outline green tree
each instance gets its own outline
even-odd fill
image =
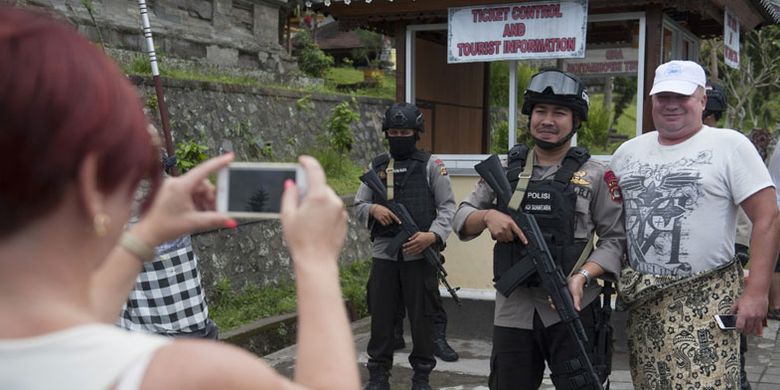
[[[716,69],[717,75],[711,74],[711,79],[718,79],[727,91],[729,106],[725,116],[725,127],[734,127],[746,130],[756,127],[772,127],[780,118],[776,96],[780,89],[780,62],[776,61],[780,54],[780,25],[771,25],[745,34],[740,50],[740,69],[734,69],[725,65],[723,58],[723,42],[719,39],[706,41],[702,46],[702,58],[706,59],[711,73]],[[713,58],[717,59],[717,67],[713,63]]]
[[[302,29],[296,36],[296,46],[298,50],[297,54],[298,58],[298,66],[304,73],[313,77],[323,77],[328,68],[332,67],[334,63],[333,57],[323,52],[317,45],[312,38],[308,30]]]
[[[367,66],[374,68],[378,66],[378,57],[383,45],[383,38],[381,34],[367,30],[359,29],[354,31],[361,46],[356,48],[352,49],[351,53],[353,58],[358,59],[364,59]],[[371,53],[375,55],[375,60],[372,61],[370,57]]]

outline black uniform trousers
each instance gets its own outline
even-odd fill
[[[434,295],[434,304],[433,325],[442,325],[446,326],[447,322],[447,315],[445,310],[443,306],[443,301],[439,290],[437,285],[437,288],[433,291]],[[406,315],[404,306],[401,304],[398,308],[396,315],[395,322],[396,324],[403,321]],[[402,303],[402,299],[403,298],[399,297],[398,301]]]
[[[438,288],[435,269],[423,259],[404,262],[400,257],[398,261],[373,258],[367,295],[371,317],[371,334],[367,349],[370,363],[376,363],[387,369],[392,367],[394,347],[394,321],[397,315],[398,307],[402,302],[408,314],[410,324],[413,347],[408,360],[413,368],[421,366],[435,367],[436,361],[433,355],[433,291]]]
[[[532,330],[495,326],[493,330],[493,347],[490,366],[489,389],[494,390],[537,390],[541,384],[545,368],[545,360],[551,366],[551,378],[557,390],[575,390],[564,371],[559,364],[575,359],[578,355],[574,339],[565,323],[559,322],[549,327],[545,328],[539,316],[535,312]],[[594,311],[599,305],[598,299],[583,308],[579,314],[589,340],[585,346],[587,351],[592,351],[595,338]],[[602,381],[606,380],[606,375],[600,375]]]

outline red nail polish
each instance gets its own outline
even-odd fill
[[[238,224],[236,220],[232,219],[228,219],[224,224],[224,227],[228,228],[233,229],[237,228]]]
[[[286,179],[284,183],[284,189],[286,190],[290,188],[294,183],[293,180],[289,179]]]

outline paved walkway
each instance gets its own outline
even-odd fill
[[[451,363],[439,361],[430,379],[431,386],[435,389],[444,390],[487,390],[487,378],[489,370],[490,343],[485,340],[450,338],[450,343],[460,355],[459,361]],[[753,390],[780,390],[780,344],[778,344],[778,330],[780,322],[770,320],[763,337],[748,337],[749,348],[746,358],[746,370]],[[617,331],[615,349],[613,356],[613,370],[611,378],[611,390],[622,390],[633,389],[628,364],[624,333]],[[394,356],[394,366],[391,378],[391,389],[409,389],[412,372],[408,362],[410,339],[406,333],[407,348],[396,352]],[[355,343],[363,382],[367,380],[368,375],[365,365],[367,358],[365,351],[369,336],[369,327],[370,323],[368,319],[356,322],[353,327]],[[278,370],[288,376],[292,376],[295,346],[265,356],[266,360]],[[620,313],[614,313],[613,322],[616,329],[624,325],[624,316]],[[554,389],[546,374],[541,389]]]

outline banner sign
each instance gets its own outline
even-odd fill
[[[583,58],[585,54],[585,46],[587,23],[587,0],[564,0],[555,2],[551,1],[449,8],[448,29],[448,63],[479,62],[506,60],[571,58]]]
[[[739,44],[740,36],[740,24],[736,16],[727,9],[724,12],[724,35],[723,39],[724,43],[724,56],[725,64],[738,70],[740,66],[740,42]]]
[[[581,59],[568,59],[564,60],[563,69],[568,72],[583,76],[627,76],[636,74],[638,67],[638,49],[629,47],[623,48],[599,49],[587,49],[587,58]]]

